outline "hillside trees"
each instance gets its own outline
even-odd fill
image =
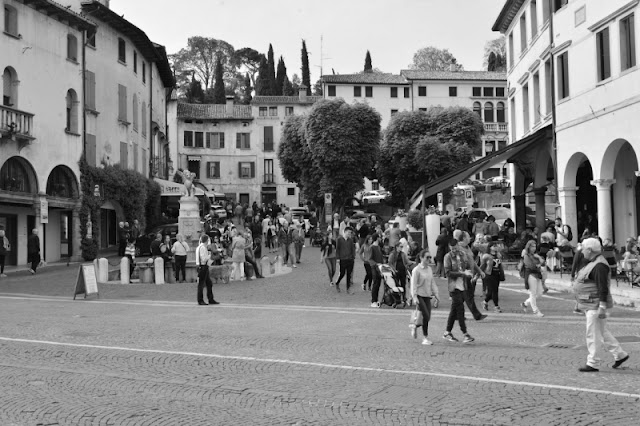
[[[449,71],[453,65],[455,71],[462,71],[465,67],[458,63],[456,58],[446,49],[440,49],[432,46],[428,46],[417,51],[414,55],[412,64],[409,65],[410,69],[430,71]]]

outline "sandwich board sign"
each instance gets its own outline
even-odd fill
[[[99,297],[98,287],[96,273],[94,264],[88,264],[86,265],[81,265],[78,272],[74,294],[74,301],[78,294],[84,294],[84,298],[93,294],[95,294]]]

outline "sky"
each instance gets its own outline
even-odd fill
[[[306,39],[311,71],[311,81],[315,82],[320,76],[321,64],[324,74],[338,73],[345,74],[362,71],[367,50],[371,52],[373,67],[385,72],[396,73],[409,67],[415,52],[422,47],[431,46],[448,49],[467,70],[482,70],[483,50],[486,42],[499,36],[491,28],[506,0],[231,0],[111,0],[110,8],[144,31],[151,40],[165,46],[169,55],[186,46],[189,36],[202,36],[225,40],[237,49],[249,47],[266,54],[271,42],[277,59],[282,54],[290,77],[295,73],[300,74],[301,39]]]

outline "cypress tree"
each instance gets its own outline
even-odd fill
[[[291,82],[287,76],[285,74],[285,78],[283,84],[283,95],[286,96],[296,96],[297,94]]]
[[[284,84],[286,76],[286,67],[282,55],[279,60],[277,68],[276,81],[276,95],[281,96],[279,95],[284,95]]]
[[[223,75],[222,64],[220,56],[218,56],[216,63],[214,75],[215,75],[215,81],[213,89],[213,104],[226,104],[225,89]]]
[[[255,88],[256,92],[256,96],[264,96],[268,95],[269,89],[268,70],[267,59],[263,56],[260,63],[257,80],[256,81],[256,86]]]
[[[372,72],[372,64],[370,52],[367,50],[365,59],[364,72]]]
[[[252,99],[252,91],[253,87],[251,85],[251,79],[249,73],[247,73],[244,80],[243,85],[243,103],[249,105]]]
[[[311,97],[310,71],[309,66],[308,53],[305,40],[302,40],[301,60],[302,64],[301,68],[302,76],[302,84],[307,87],[307,95]]]
[[[274,54],[273,49],[271,43],[269,46],[267,63],[268,67],[268,95],[278,95],[277,91],[277,87],[275,69],[275,65]]]

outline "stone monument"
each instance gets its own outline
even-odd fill
[[[186,193],[182,195],[179,201],[180,207],[178,221],[178,233],[184,235],[186,241],[190,248],[187,254],[187,264],[195,262],[195,250],[199,243],[199,239],[202,232],[199,211],[199,201],[195,196],[195,189],[192,184],[194,176],[191,172],[187,171],[178,172],[182,177],[186,189]]]

